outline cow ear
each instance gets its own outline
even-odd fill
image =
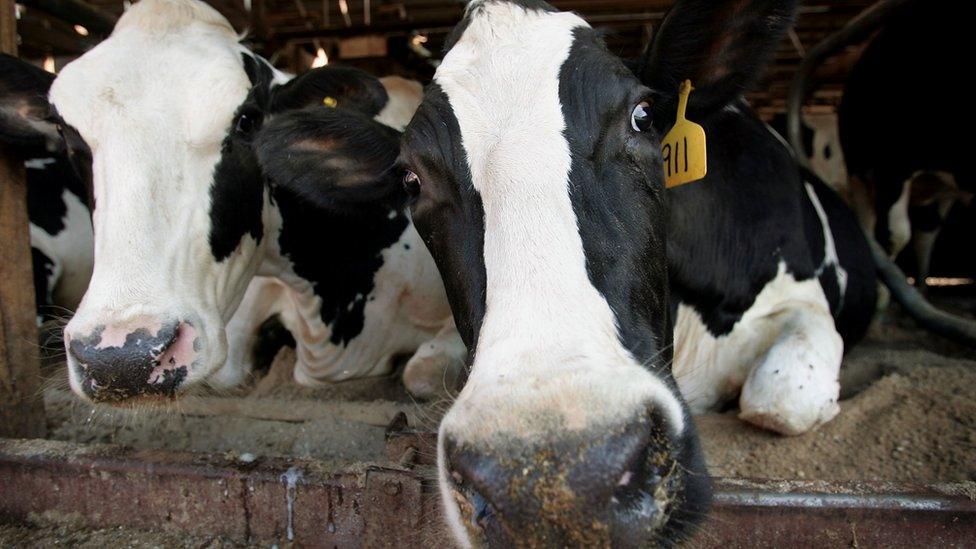
[[[372,117],[379,113],[388,101],[387,92],[377,78],[361,70],[349,67],[330,66],[310,70],[275,89],[272,101],[272,112],[309,107],[314,105],[352,109]]]
[[[334,211],[342,211],[351,206],[382,201],[395,197],[402,188],[394,167],[399,153],[399,133],[356,111],[309,107],[275,116],[260,130],[254,142],[261,168],[273,185],[289,190],[317,206]]]
[[[680,84],[688,78],[695,88],[689,101],[688,114],[690,119],[707,116],[729,104],[757,82],[779,43],[793,22],[797,0],[679,0],[670,11],[641,59],[638,74],[643,83],[659,94],[656,109],[666,109],[668,113],[675,107]]]
[[[51,109],[47,99],[47,94],[55,76],[18,58],[5,54],[0,54],[0,142],[15,146],[55,148],[60,141],[60,136],[55,123],[50,120]]]

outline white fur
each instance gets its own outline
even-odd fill
[[[781,263],[776,277],[768,283],[729,333],[717,338],[711,335],[694,309],[684,304],[679,305],[675,328],[674,375],[683,394],[694,414],[708,411],[741,394],[740,406],[743,419],[784,434],[800,434],[834,418],[839,409],[836,403],[839,392],[838,376],[844,344],[835,329],[828,303],[816,278],[797,282]]]
[[[441,447],[446,433],[465,443],[482,444],[504,433],[526,439],[549,436],[553,418],[569,430],[580,430],[633,420],[648,404],[657,404],[677,432],[684,430],[684,415],[677,399],[661,380],[640,365],[620,343],[614,313],[587,276],[583,247],[569,193],[570,152],[563,133],[565,125],[558,93],[560,68],[570,52],[574,29],[587,24],[573,13],[538,13],[507,2],[474,2],[468,10],[481,9],[438,68],[434,81],[444,90],[458,121],[473,183],[482,200],[485,215],[484,256],[487,279],[486,308],[474,363],[467,383],[441,424]],[[441,491],[452,530],[461,545],[469,544],[455,503],[450,500],[441,448]]]
[[[374,119],[379,122],[402,132],[419,106],[423,97],[423,87],[419,82],[396,76],[388,76],[378,79],[388,92],[389,101]]]
[[[809,159],[811,169],[824,181],[842,195],[846,195],[848,187],[848,177],[839,134],[838,118],[836,113],[804,113],[803,118],[806,125],[812,129],[813,133],[812,155]],[[827,157],[826,150],[829,146],[832,156]]]
[[[908,212],[913,177],[903,183],[901,193],[896,201],[892,206],[887,213],[891,244],[891,256],[895,258],[908,243],[911,237],[911,224]]]

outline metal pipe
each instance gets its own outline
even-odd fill
[[[787,137],[803,167],[810,167],[804,154],[801,114],[803,104],[810,87],[810,77],[825,59],[833,55],[848,45],[864,40],[872,33],[880,28],[890,13],[911,0],[880,0],[862,12],[848,23],[840,30],[829,36],[807,52],[791,84],[788,96],[787,111]]]
[[[81,0],[22,0],[23,4],[29,7],[38,9],[72,24],[80,24],[93,33],[107,35],[111,33],[117,20],[116,16],[100,10]]]

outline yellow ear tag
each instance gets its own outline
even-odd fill
[[[338,103],[336,99],[332,97],[328,96],[322,99],[324,100],[322,101],[324,105],[330,108],[336,108]]]
[[[678,109],[675,123],[662,142],[662,150],[666,187],[671,188],[704,178],[707,172],[706,139],[704,129],[699,125],[686,119],[686,111],[689,97],[693,88],[690,80],[685,80],[680,86]]]

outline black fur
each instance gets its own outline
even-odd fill
[[[239,245],[242,238],[247,234],[260,243],[264,231],[261,216],[264,203],[265,181],[270,176],[286,177],[293,188],[299,188],[299,181],[292,181],[300,169],[307,168],[314,155],[306,154],[301,158],[305,165],[291,171],[293,164],[284,161],[269,166],[275,174],[263,174],[258,162],[255,141],[268,117],[285,116],[295,124],[304,124],[307,131],[312,124],[303,117],[321,121],[339,119],[339,123],[326,128],[319,128],[315,137],[320,138],[328,136],[327,131],[337,131],[342,139],[354,144],[361,144],[369,139],[357,132],[357,124],[363,123],[363,119],[350,119],[354,112],[373,116],[385,105],[387,98],[385,90],[375,78],[357,69],[330,66],[312,70],[280,86],[273,83],[273,74],[267,62],[255,56],[244,54],[241,61],[253,85],[244,103],[239,107],[223,145],[221,159],[216,168],[212,188],[210,245],[215,258],[219,261],[226,259]],[[312,175],[335,178],[336,166],[328,167],[320,161],[317,169],[329,168],[317,174],[303,173],[301,183],[313,185],[318,181]],[[336,99],[339,104],[336,111],[322,104],[326,96]],[[271,149],[275,145],[268,139],[264,139],[265,149]],[[272,133],[281,131],[282,123],[267,130]],[[346,113],[345,117],[328,113]],[[303,108],[302,115],[294,112]],[[337,156],[332,161],[343,160]]]
[[[778,41],[770,41],[769,36],[782,36],[792,24],[797,0],[741,0],[717,2],[713,0],[681,0],[670,10],[642,59],[639,72],[642,82],[660,94],[655,111],[656,119],[673,120],[675,103],[680,83],[689,78],[698,91],[692,95],[688,108],[688,118],[694,119],[729,104],[758,81],[763,69],[774,54]]]
[[[0,53],[0,142],[17,147],[24,147],[32,149],[51,149],[57,141],[58,137],[55,125],[49,121],[51,111],[46,96],[51,84],[54,79],[54,75],[8,54]]]
[[[309,281],[322,301],[321,319],[332,328],[331,342],[343,346],[361,333],[365,320],[364,309],[372,291],[375,274],[383,264],[382,252],[400,238],[409,223],[403,207],[404,196],[394,169],[399,144],[398,133],[370,119],[388,102],[385,90],[375,78],[357,69],[330,66],[313,70],[281,86],[274,84],[269,66],[260,58],[244,55],[245,69],[254,85],[246,101],[239,108],[215,175],[211,215],[212,223],[211,244],[216,258],[222,259],[232,253],[246,233],[259,240],[265,231],[260,218],[267,184],[272,203],[283,219],[278,244],[298,275]],[[322,104],[325,96],[337,100],[335,109]]]
[[[316,106],[293,111],[277,116],[261,131],[257,144],[257,152],[263,172],[278,186],[285,188],[328,211],[336,211],[351,203],[370,204],[387,201],[402,202],[402,188],[394,168],[399,148],[399,136],[397,132],[372,120],[364,114],[344,109],[332,109]]]
[[[426,88],[424,100],[413,117],[401,148],[401,164],[416,172],[422,182],[432,182],[424,189],[425,201],[412,203],[413,221],[435,261],[442,276],[458,330],[470,353],[474,353],[485,309],[486,277],[483,255],[484,237],[484,211],[480,196],[473,187],[466,154],[462,145],[460,128],[444,93],[436,83]],[[432,184],[440,181],[445,184]]]

